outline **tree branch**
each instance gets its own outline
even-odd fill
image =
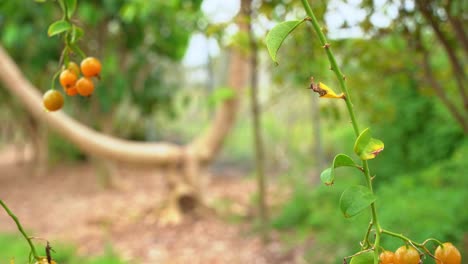
[[[423,65],[424,73],[426,77],[426,81],[430,84],[436,94],[442,102],[448,109],[457,122],[462,128],[466,135],[468,132],[468,126],[467,119],[463,115],[457,108],[454,103],[450,101],[445,92],[442,86],[434,77],[431,69],[430,62],[430,57],[429,53],[425,48],[421,48],[423,55]]]
[[[464,87],[466,82],[466,78],[463,67],[457,58],[454,49],[450,45],[450,44],[439,25],[434,16],[431,8],[427,1],[417,0],[416,3],[419,9],[422,14],[430,24],[437,38],[442,45],[447,55],[452,66],[460,96],[462,100],[465,111],[468,111],[468,97]]]
[[[22,72],[0,44],[0,81],[7,90],[20,101],[33,116],[38,120],[45,123],[70,141],[84,152],[105,158],[123,162],[153,166],[172,164],[177,164],[182,161],[185,151],[189,148],[196,152],[200,161],[207,163],[215,157],[234,122],[237,110],[239,90],[243,87],[246,77],[246,59],[237,52],[233,52],[233,60],[231,64],[231,79],[229,85],[236,90],[236,96],[222,103],[211,125],[207,131],[187,146],[180,146],[175,144],[162,142],[137,142],[117,138],[101,133],[83,125],[70,117],[62,111],[52,113],[48,113],[43,109],[41,93],[23,76]]]
[[[448,20],[453,28],[455,32],[455,35],[463,49],[465,55],[468,59],[468,37],[464,29],[463,23],[462,23],[458,17],[454,17],[451,13],[450,11],[452,2],[454,1],[447,1],[447,5],[445,5],[445,9],[447,16]]]

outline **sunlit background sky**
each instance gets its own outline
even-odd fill
[[[366,12],[358,6],[363,0],[349,0],[345,3],[339,0],[331,0],[328,5],[328,9],[325,18],[325,22],[328,29],[329,38],[358,38],[363,36],[363,31],[356,25],[365,18]],[[202,33],[198,33],[191,36],[190,44],[183,61],[184,65],[191,67],[195,67],[203,65],[207,63],[208,54],[214,57],[218,55],[220,51],[218,43],[213,39],[207,39]],[[240,6],[240,0],[204,0],[202,6],[202,10],[211,23],[218,23],[229,22],[238,13]],[[371,18],[371,22],[376,26],[384,27],[388,26],[392,19],[397,16],[398,8],[397,4],[386,4],[387,0],[375,0],[376,11]],[[274,25],[272,22],[259,19],[258,24],[261,24],[255,30],[260,32],[271,29]],[[350,27],[345,29],[341,28],[345,20]],[[407,9],[412,9],[412,1],[406,1],[408,4]]]

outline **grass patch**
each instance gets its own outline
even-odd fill
[[[92,257],[88,257],[78,256],[76,252],[76,248],[68,244],[58,242],[54,242],[52,246],[54,250],[53,257],[58,264],[122,264],[129,263],[120,259],[117,253],[113,250],[111,246],[108,246],[103,255]],[[29,253],[29,248],[25,240],[18,235],[8,234],[0,234],[0,263],[9,263],[13,258],[16,264],[23,264],[28,263]],[[36,243],[36,249],[40,255],[45,255],[44,248],[38,243]]]

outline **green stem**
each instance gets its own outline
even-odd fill
[[[356,119],[348,90],[345,81],[345,77],[341,71],[338,65],[334,56],[331,48],[321,28],[319,23],[312,10],[307,0],[301,0],[305,9],[307,14],[310,18],[311,23],[319,38],[321,44],[325,50],[328,58],[331,64],[331,69],[335,74],[339,82],[341,91],[345,94],[345,100],[346,104],[352,123],[353,127],[356,137],[359,136],[360,132]]]
[[[13,220],[16,223],[17,227],[21,233],[27,241],[31,249],[32,254],[36,260],[39,260],[40,259],[33,244],[31,240],[26,233],[23,228],[18,219],[7,206],[2,200],[0,200],[0,204],[5,210],[8,214]]]
[[[360,131],[356,118],[351,100],[350,94],[349,94],[345,80],[346,79],[339,67],[334,56],[331,48],[321,28],[319,23],[312,10],[307,0],[301,0],[303,5],[306,12],[309,17],[314,29],[318,36],[321,44],[325,50],[330,63],[332,71],[334,72],[339,82],[341,91],[345,94],[345,101],[348,112],[351,119],[352,124],[356,137],[359,137]],[[381,227],[378,220],[375,203],[371,204],[372,221],[375,227],[376,231],[376,237],[374,243],[374,264],[378,264],[378,258],[380,246]],[[363,160],[363,167],[367,185],[372,194],[373,193],[372,180],[369,168],[367,161]]]
[[[370,245],[369,240],[369,238],[368,240],[373,224],[372,220],[371,220],[368,227],[367,231],[361,245],[363,249],[368,249],[369,245]]]
[[[384,234],[398,238],[406,242],[407,243],[420,248],[425,249],[426,249],[425,246],[426,243],[432,241],[436,242],[437,244],[443,247],[443,243],[440,241],[436,239],[432,238],[427,239],[422,243],[418,243],[403,235],[404,234],[399,234],[388,230],[382,229],[381,230],[382,234]]]

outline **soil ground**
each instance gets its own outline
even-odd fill
[[[277,238],[266,244],[262,243],[258,234],[253,231],[251,221],[247,221],[255,188],[254,181],[241,177],[235,172],[224,170],[209,176],[204,189],[207,203],[218,210],[199,216],[186,217],[181,224],[174,226],[162,226],[159,222],[159,212],[164,203],[166,194],[165,171],[145,170],[119,166],[113,178],[115,186],[111,188],[105,188],[93,165],[87,164],[64,164],[50,168],[45,172],[35,176],[31,173],[30,165],[20,164],[14,149],[3,149],[0,153],[0,196],[10,207],[28,230],[32,230],[32,235],[46,238],[52,241],[65,241],[77,246],[79,255],[97,255],[102,254],[109,242],[120,256],[132,263],[151,264],[159,263],[166,264],[190,264],[252,263],[256,264],[295,263],[305,263],[301,260],[302,250],[298,248],[286,248]],[[16,226],[3,211],[0,215],[0,232],[16,232]]]

